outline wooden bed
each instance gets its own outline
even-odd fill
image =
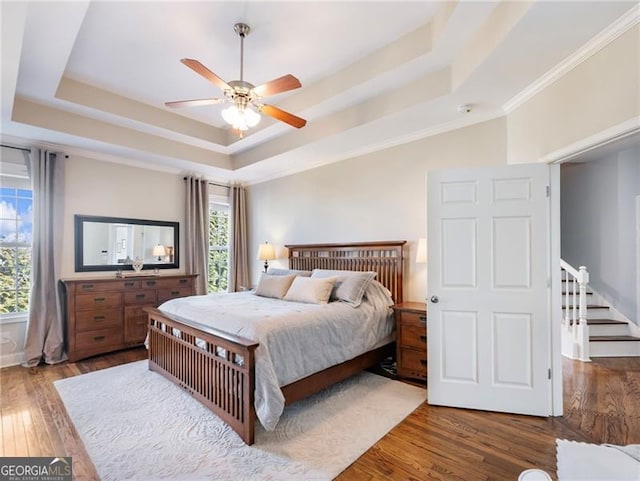
[[[148,308],[149,324],[149,369],[158,372],[187,391],[211,410],[236,431],[245,443],[253,445],[256,416],[254,407],[255,359],[254,352],[259,343],[167,315],[154,308]],[[289,252],[289,269],[311,270],[315,268],[363,271],[376,271],[377,280],[390,290],[395,303],[402,302],[403,246],[407,241],[391,241],[348,244],[287,245]],[[311,375],[281,388],[287,405],[308,396],[374,365],[386,357],[393,354],[393,338],[389,343],[350,360]],[[180,336],[173,335],[173,328],[180,330]]]

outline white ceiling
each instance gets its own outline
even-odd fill
[[[246,2],[106,2],[2,2],[2,141],[64,146],[69,151],[156,168],[198,173],[219,181],[259,182],[503,114],[505,107],[537,80],[582,47],[637,4],[629,1],[509,2],[446,1]],[[165,101],[222,96],[218,89],[178,61],[184,57],[197,59],[226,81],[239,79],[240,42],[232,27],[237,22],[246,22],[252,29],[244,44],[244,79],[257,85],[289,73],[300,79],[303,88],[269,98],[267,102],[308,120],[307,126],[299,130],[264,116],[260,124],[241,139],[229,132],[220,118],[221,105],[168,110]],[[460,114],[456,108],[462,104],[472,104],[472,113]]]

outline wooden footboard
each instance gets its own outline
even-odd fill
[[[255,375],[254,353],[259,343],[202,326],[195,328],[168,316],[153,308],[144,308],[149,316],[149,335],[148,339],[149,359],[149,368],[158,372],[187,391],[210,409],[236,431],[245,443],[253,445],[255,420],[254,397]]]

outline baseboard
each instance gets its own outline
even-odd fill
[[[21,364],[24,360],[24,352],[20,351],[2,355],[0,355],[0,368],[2,368]]]

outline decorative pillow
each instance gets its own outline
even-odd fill
[[[311,277],[311,271],[305,270],[287,269],[275,268],[269,267],[267,273],[267,274],[272,275],[287,275],[294,274],[300,276],[307,277]]]
[[[364,294],[363,299],[367,299],[375,306],[381,308],[391,308],[394,304],[391,292],[379,282],[375,280],[372,280],[367,287]]]
[[[372,280],[376,277],[376,273],[371,271],[356,271],[334,270],[314,269],[311,278],[317,278],[336,277],[336,281],[330,299],[345,302],[353,307],[357,307],[361,304],[362,298],[366,288]]]
[[[327,304],[334,286],[335,278],[317,278],[296,276],[289,289],[284,297],[284,300],[304,303]]]
[[[254,293],[259,296],[273,298],[281,299],[284,297],[296,276],[294,274],[288,275],[271,275],[263,273],[257,286]]]

